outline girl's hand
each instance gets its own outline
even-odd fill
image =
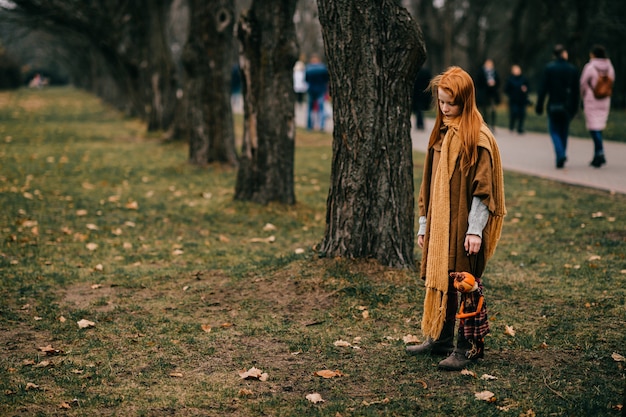
[[[471,235],[466,235],[464,245],[464,247],[468,255],[470,255],[477,254],[480,250],[482,242],[482,240],[480,236],[477,235],[473,235],[469,234]]]
[[[417,238],[417,243],[420,248],[423,248],[424,244],[424,235],[418,235]]]

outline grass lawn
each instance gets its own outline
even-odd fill
[[[215,165],[201,168],[188,165],[186,144],[165,142],[145,133],[145,128],[77,89],[0,91],[0,416],[342,416],[623,416],[626,356],[626,196],[510,173],[505,176],[508,213],[501,243],[483,278],[492,331],[486,340],[486,357],[466,373],[438,371],[436,357],[407,357],[403,349],[411,334],[419,339],[424,286],[415,272],[386,269],[373,262],[318,258],[313,248],[323,238],[331,156],[331,136],[298,130],[295,173],[297,204],[261,206],[233,201],[236,170]],[[239,373],[254,367],[267,374],[267,380],[243,379]],[[423,154],[414,154],[416,188],[420,181]],[[475,393],[493,392],[492,402],[477,400]],[[325,401],[314,403],[306,397],[317,392]],[[321,370],[337,371],[332,379],[319,376]]]

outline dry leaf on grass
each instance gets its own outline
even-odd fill
[[[351,343],[348,342],[343,340],[338,340],[333,343],[333,345],[339,347],[350,347],[352,346]]]
[[[462,375],[465,375],[470,376],[475,378],[477,377],[476,373],[472,371],[467,369],[463,369],[461,372]]]
[[[94,243],[87,243],[86,246],[87,249],[91,251],[94,251],[98,249],[98,244]]]
[[[212,328],[211,326],[207,324],[203,324],[202,326],[201,324],[201,328],[204,332],[209,333],[211,332]]]
[[[611,356],[614,361],[619,362],[626,362],[626,358],[622,355],[616,352],[613,352]]]
[[[516,332],[512,326],[506,325],[505,326],[505,334],[514,337],[516,333]]]
[[[323,378],[327,379],[339,376],[344,376],[344,375],[341,371],[337,370],[334,371],[330,370],[322,370],[320,371],[316,371],[314,374],[315,376],[319,376]]]
[[[91,321],[84,319],[81,320],[77,322],[79,328],[83,329],[84,328],[94,327],[95,325],[95,323]]]
[[[326,401],[321,397],[322,396],[318,393],[314,393],[306,395],[306,399],[314,404]]]
[[[28,382],[25,387],[26,390],[31,390],[35,389],[35,390],[39,388],[39,386],[33,383],[29,382]]]
[[[180,372],[172,372],[168,375],[171,377],[178,378],[182,378],[183,376],[184,375]]]
[[[421,342],[420,341],[416,336],[412,335],[409,334],[409,335],[404,336],[402,339],[405,344],[416,343],[416,344]]]
[[[249,242],[254,243],[273,243],[276,239],[274,235],[273,235],[266,238],[251,238],[249,241]]]
[[[264,224],[263,231],[273,231],[277,230],[276,226],[270,223]]]
[[[244,388],[239,390],[238,395],[241,397],[247,396],[251,396],[253,395],[253,391]]]
[[[268,373],[263,373],[262,370],[261,370],[257,368],[253,367],[246,371],[246,370],[239,371],[239,376],[243,379],[256,379],[260,381],[267,381],[268,377]]]
[[[38,350],[45,353],[48,356],[52,356],[62,354],[63,352],[62,350],[54,348],[50,345],[49,345],[42,347],[38,347]]]
[[[493,392],[487,391],[483,391],[475,393],[475,398],[482,401],[491,402],[495,402],[496,400],[495,395]]]
[[[488,374],[483,374],[480,379],[485,380],[496,380],[499,379],[495,376]]]

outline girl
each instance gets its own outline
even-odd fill
[[[499,152],[494,136],[485,124],[476,106],[474,85],[469,73],[458,67],[452,67],[431,80],[430,89],[438,104],[437,116],[430,137],[418,202],[419,218],[418,244],[422,249],[421,276],[425,281],[426,290],[422,323],[422,330],[427,340],[419,345],[407,347],[407,352],[414,355],[427,353],[451,355],[439,363],[439,369],[459,370],[484,354],[475,350],[464,334],[459,332],[456,348],[453,341],[458,298],[450,273],[454,271],[469,271],[476,277],[479,283],[487,261],[493,254],[500,236],[503,219],[505,212],[503,175]],[[487,327],[473,330],[483,332],[489,331]]]

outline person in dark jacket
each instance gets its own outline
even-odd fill
[[[429,90],[429,84],[432,76],[430,70],[426,67],[422,67],[417,74],[415,81],[413,95],[413,106],[412,111],[415,115],[416,119],[416,128],[419,130],[424,130],[424,119],[423,115],[424,111],[429,110],[432,102],[432,96]]]
[[[535,111],[540,116],[543,112],[543,108],[546,95],[548,96],[547,111],[549,132],[553,143],[556,156],[556,169],[563,168],[567,159],[567,145],[570,121],[575,115],[578,109],[580,95],[578,71],[575,66],[567,62],[568,56],[567,51],[563,45],[557,44],[554,48],[553,52],[555,59],[546,66],[539,89]]]
[[[511,69],[511,73],[505,84],[504,92],[508,96],[509,116],[509,130],[513,132],[517,124],[517,132],[521,134],[524,132],[524,124],[528,102],[529,83],[527,78],[522,73],[521,67],[518,65],[512,65]]]
[[[501,82],[498,74],[495,69],[493,60],[487,58],[475,76],[476,96],[477,104],[485,122],[486,122],[492,131],[495,131],[496,119],[496,108],[500,103],[500,87]]]

